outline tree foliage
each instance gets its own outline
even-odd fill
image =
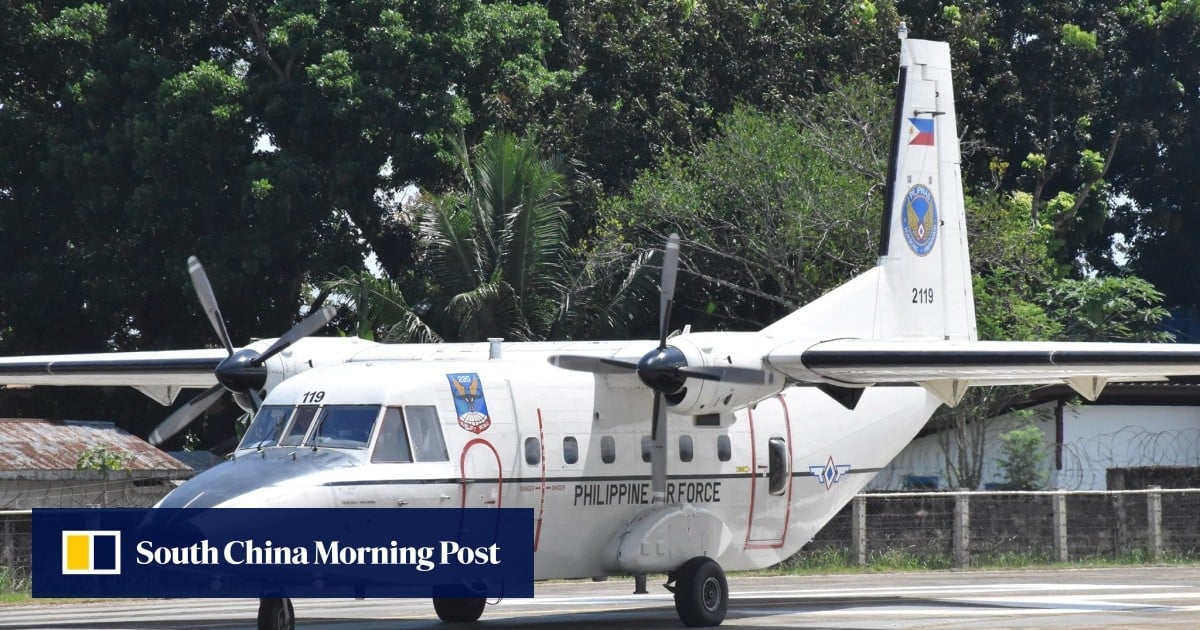
[[[968,0],[948,5],[900,1],[898,9],[909,21],[910,30],[926,38],[950,40],[955,62],[959,112],[969,140],[985,149],[971,156],[967,175],[978,186],[993,180],[1004,190],[1030,192],[1032,220],[1052,222],[1061,245],[1054,251],[1061,262],[1073,264],[1081,255],[1091,268],[1112,274],[1128,255],[1134,271],[1163,289],[1172,304],[1195,305],[1200,291],[1191,275],[1174,273],[1179,263],[1196,257],[1194,243],[1200,224],[1188,218],[1195,216],[1200,193],[1195,182],[1200,107],[1200,4],[1192,0],[1059,0],[1034,4]],[[1114,233],[1132,247],[1115,258]],[[989,170],[995,164],[1005,165],[998,179]]]
[[[1173,335],[1160,327],[1170,313],[1161,304],[1163,296],[1149,282],[1137,277],[1092,278],[1059,280],[1048,288],[1045,299],[1053,319],[1064,324],[1062,339],[1081,341],[1123,341],[1168,342],[1173,340]]]
[[[997,463],[1003,474],[1005,488],[1012,490],[1042,490],[1046,483],[1046,473],[1044,469],[1044,455],[1045,451],[1044,434],[1037,426],[1031,424],[1012,430],[1000,435],[1001,456]]]
[[[758,328],[871,264],[891,113],[886,86],[895,73],[895,27],[904,18],[913,37],[950,41],[964,141],[979,328],[982,338],[1150,338],[1163,313],[1148,279],[1171,307],[1200,305],[1200,281],[1178,269],[1197,265],[1200,72],[1200,4],[1194,0],[1059,0],[1034,4],[963,0],[954,3],[701,0],[556,0],[546,3],[410,0],[165,3],[22,2],[0,4],[0,245],[11,271],[0,277],[0,353],[30,353],[183,347],[214,343],[182,267],[188,253],[206,261],[234,337],[275,334],[304,310],[313,280],[346,270],[324,289],[352,307],[341,325],[375,339],[534,338],[652,333],[655,317],[656,250],[671,230],[688,238],[677,320],[706,328]],[[510,149],[526,153],[528,172],[479,170],[493,158],[466,150],[502,136],[511,129]],[[522,214],[516,190],[491,186],[507,176],[544,178],[543,213]],[[543,172],[546,154],[562,155],[570,171]],[[35,395],[17,394],[0,403],[25,412]],[[399,201],[410,183],[423,191],[415,207]],[[362,271],[370,252],[387,279]],[[95,414],[100,396],[70,414]]]
[[[877,213],[882,190],[877,173],[882,172],[888,131],[887,98],[883,89],[861,79],[841,85],[829,94],[811,99],[794,114],[767,114],[741,107],[722,120],[720,135],[700,146],[695,153],[669,157],[659,169],[644,172],[632,186],[628,197],[613,197],[602,207],[598,242],[633,244],[638,248],[659,247],[669,233],[680,232],[687,244],[681,259],[682,277],[675,310],[681,320],[706,328],[760,328],[872,265],[878,226]]]
[[[350,4],[322,2],[220,2],[172,6],[144,1],[110,4],[7,3],[3,8],[4,83],[0,88],[0,130],[9,139],[0,151],[0,246],[19,273],[0,276],[3,294],[45,296],[0,312],[6,352],[184,347],[211,341],[186,278],[183,260],[194,252],[207,263],[233,332],[242,337],[281,331],[297,314],[306,277],[360,265],[367,246],[397,276],[412,266],[414,231],[390,205],[391,193],[412,182],[440,183],[452,175],[449,153],[437,158],[447,136],[476,133],[502,123],[518,126],[543,91],[568,76],[548,70],[542,61],[558,30],[541,7],[503,2],[375,0]]]

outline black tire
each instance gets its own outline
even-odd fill
[[[486,603],[486,598],[441,598],[435,597],[432,603],[438,616],[443,622],[452,623],[467,623],[477,621],[481,616]]]
[[[698,557],[690,560],[674,572],[675,578],[675,607],[680,620],[688,627],[713,626],[720,625],[725,618],[728,608],[728,585],[724,572],[716,562],[706,557]]]
[[[257,620],[258,630],[295,630],[295,616],[293,606],[289,598],[262,598],[260,603]]]

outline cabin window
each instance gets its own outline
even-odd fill
[[[601,459],[603,463],[610,464],[614,462],[616,457],[616,447],[614,438],[611,436],[603,436],[600,441]]]
[[[375,463],[405,463],[412,462],[412,456],[402,411],[398,408],[391,407],[386,409],[372,455],[371,461]]]
[[[679,439],[679,457],[682,462],[691,462],[694,455],[694,445],[692,437],[689,435],[681,435]]]
[[[563,441],[563,452],[564,462],[567,464],[575,464],[578,460],[578,444],[575,437],[565,437]]]
[[[768,443],[769,457],[769,467],[768,474],[770,495],[782,495],[785,489],[788,476],[786,442],[781,438],[770,438]]]
[[[238,448],[243,449],[273,446],[277,444],[289,418],[294,410],[293,406],[281,406],[272,405],[262,407],[248,428]]]
[[[531,466],[539,464],[541,460],[541,453],[540,440],[535,437],[527,437],[524,442],[524,454],[526,463]]]
[[[380,410],[380,406],[356,405],[329,405],[322,408],[320,416],[313,434],[305,444],[312,446],[321,447],[363,449],[367,446]]]
[[[416,461],[420,462],[441,461],[449,461],[449,458],[435,406],[430,405],[404,407],[408,422],[409,435]]]
[[[279,443],[282,446],[298,446],[302,443],[315,416],[319,407],[311,406],[299,406],[293,416],[290,426],[286,431]]]
[[[717,456],[719,461],[724,462],[730,461],[731,457],[731,441],[728,435],[719,435],[717,439]]]
[[[647,463],[651,462],[652,457],[653,445],[652,437],[647,435],[648,436],[642,436],[641,441],[641,451],[642,461]]]

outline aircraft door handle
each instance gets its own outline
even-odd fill
[[[402,507],[408,505],[408,501],[407,501],[403,499],[397,499],[396,503],[398,507]]]

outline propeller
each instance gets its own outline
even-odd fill
[[[654,394],[651,421],[651,434],[653,445],[651,460],[651,474],[653,503],[665,503],[666,475],[666,450],[665,427],[667,413],[663,398],[676,403],[682,396],[687,380],[691,378],[761,385],[770,376],[760,370],[736,367],[690,367],[683,351],[667,344],[667,340],[679,266],[680,240],[678,234],[671,234],[666,242],[660,284],[659,335],[657,347],[648,352],[635,362],[616,358],[575,355],[554,355],[549,361],[560,368],[602,374],[626,374],[633,371]]]
[[[150,444],[158,445],[178,433],[215,403],[224,391],[230,392],[242,407],[256,412],[261,405],[259,390],[265,385],[267,374],[266,361],[304,337],[308,336],[327,325],[336,316],[336,308],[327,305],[310,314],[282,335],[261,353],[248,348],[235,351],[228,333],[210,282],[200,262],[194,255],[188,258],[188,271],[201,306],[229,355],[216,366],[215,375],[219,384],[204,391],[174,412],[158,425],[148,438]]]
[[[652,419],[652,438],[656,440],[665,414],[661,398],[681,395],[688,378],[748,384],[762,384],[767,376],[762,370],[736,367],[690,367],[682,351],[667,344],[673,300],[678,272],[680,245],[679,235],[672,233],[665,246],[660,286],[659,335],[658,346],[635,362],[615,358],[574,355],[556,355],[550,359],[552,364],[565,369],[603,374],[618,374],[635,372],[646,386],[655,392],[654,411]]]

